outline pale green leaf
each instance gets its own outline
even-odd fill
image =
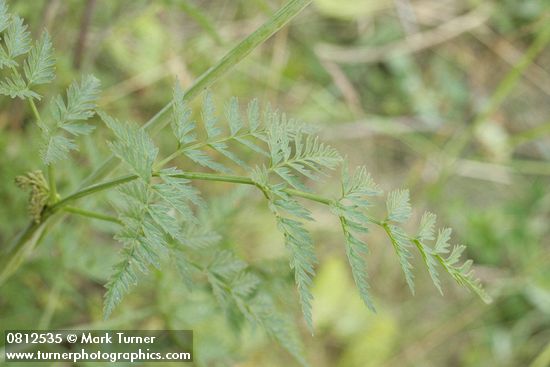
[[[386,203],[387,211],[387,220],[397,222],[404,222],[408,220],[411,216],[412,210],[409,200],[409,192],[406,188],[401,190],[395,190],[389,193]]]
[[[148,182],[152,176],[152,167],[158,153],[158,149],[146,131],[133,124],[127,123],[123,123],[111,117],[104,112],[98,111],[98,113],[107,126],[115,133],[117,139],[109,144],[113,153],[128,165],[143,181]]]
[[[47,32],[43,32],[42,37],[35,44],[30,51],[28,58],[25,61],[23,69],[28,85],[37,85],[51,82],[55,77],[55,60],[53,54],[53,49],[50,37]]]
[[[23,19],[17,16],[12,16],[4,38],[5,45],[7,50],[7,54],[10,60],[14,60],[18,56],[25,54],[28,52],[31,46],[31,42],[30,33],[26,24],[25,25]]]

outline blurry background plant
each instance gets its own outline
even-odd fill
[[[419,214],[423,206],[439,214],[440,221],[454,228],[455,240],[468,245],[468,255],[478,263],[476,270],[495,298],[488,307],[458,287],[446,286],[445,298],[437,295],[426,273],[418,271],[417,296],[410,297],[390,246],[376,246],[369,256],[370,277],[378,302],[378,314],[371,314],[361,302],[348,269],[339,230],[324,210],[313,212],[318,221],[312,224],[321,264],[314,285],[315,338],[302,329],[308,358],[314,366],[480,366],[547,366],[550,362],[550,192],[549,188],[550,163],[550,69],[550,4],[544,0],[513,1],[409,0],[379,1],[317,0],[287,27],[281,30],[215,86],[219,99],[237,95],[244,101],[257,97],[304,121],[320,125],[323,135],[355,164],[365,163],[382,187],[409,187]],[[282,5],[282,1],[214,1],[167,0],[161,1],[47,0],[43,1],[10,1],[11,10],[27,20],[36,39],[44,27],[50,32],[56,51],[59,91],[84,72],[93,72],[105,87],[99,105],[114,115],[144,122],[170,100],[175,75],[185,87]],[[184,287],[172,287],[177,273],[159,272],[126,299],[115,318],[101,321],[103,286],[112,265],[113,242],[107,235],[109,224],[70,217],[63,226],[64,230],[51,233],[33,256],[0,290],[0,329],[81,327],[182,328],[195,325],[197,365],[292,365],[296,362],[265,339],[251,338],[252,330],[237,341],[214,304],[209,305],[200,292],[187,294]],[[39,166],[36,128],[26,104],[2,98],[0,117],[0,203],[0,244],[5,244],[26,224],[26,196],[13,185],[14,177]],[[223,187],[206,185],[219,218],[210,218],[227,243],[249,261],[273,259],[271,274],[283,274],[269,286],[281,290],[290,282],[278,234],[268,213],[248,203],[239,190],[228,196]],[[77,165],[59,166],[60,190],[69,190],[107,155],[107,148],[85,137]],[[383,233],[373,232],[371,243],[383,243]]]

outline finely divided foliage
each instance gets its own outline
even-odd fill
[[[94,130],[94,126],[83,122],[95,115],[96,101],[100,92],[100,82],[94,77],[90,75],[85,75],[82,79],[80,83],[73,81],[67,90],[66,95],[66,103],[61,95],[54,97],[50,103],[50,108],[51,122],[37,121],[42,131],[43,143],[41,149],[41,154],[43,162],[47,165],[54,163],[67,158],[68,154],[71,150],[78,150],[78,146],[75,143],[73,137],[81,135],[88,135]],[[68,133],[70,137],[66,137]]]
[[[303,313],[308,327],[313,331],[311,285],[317,262],[313,241],[304,224],[313,220],[310,211],[297,201],[296,196],[308,198],[309,191],[302,177],[317,181],[330,170],[336,168],[342,160],[338,152],[307,132],[304,127],[289,120],[285,115],[268,109],[261,115],[256,100],[249,104],[246,123],[242,118],[236,100],[232,98],[226,108],[227,129],[223,129],[216,114],[212,97],[208,92],[205,97],[201,114],[204,124],[205,140],[200,140],[196,122],[192,120],[190,109],[184,104],[182,91],[176,82],[173,102],[172,127],[177,143],[177,150],[168,159],[155,164],[158,150],[145,131],[130,124],[123,124],[101,112],[100,116],[118,139],[110,144],[113,151],[139,178],[147,194],[140,197],[149,198],[151,194],[160,200],[160,204],[141,200],[142,210],[132,210],[142,216],[135,218],[134,223],[149,223],[148,229],[141,225],[133,228],[135,235],[143,237],[140,246],[145,246],[152,230],[155,246],[147,247],[145,263],[156,264],[152,260],[158,258],[157,249],[174,247],[191,248],[180,229],[195,223],[193,207],[200,204],[199,194],[185,178],[194,176],[174,168],[161,168],[179,154],[206,168],[222,173],[232,171],[246,164],[232,153],[228,155],[229,143],[241,143],[246,138],[244,146],[260,152],[267,151],[267,161],[252,168],[250,177],[219,175],[229,177],[231,182],[240,177],[241,183],[252,184],[259,188],[266,198],[288,250]],[[423,216],[418,234],[414,236],[409,235],[402,226],[412,215],[408,189],[389,192],[386,201],[387,216],[381,221],[368,216],[368,210],[382,192],[364,167],[359,167],[352,175],[344,165],[341,196],[335,199],[323,199],[314,195],[314,200],[324,202],[339,218],[344,235],[346,252],[356,284],[365,303],[374,311],[364,255],[369,251],[363,235],[374,225],[384,228],[396,253],[410,288],[414,293],[414,280],[411,261],[413,244],[417,247],[437,288],[441,291],[438,269],[439,265],[461,284],[466,285],[486,299],[488,299],[469,270],[469,262],[464,266],[455,265],[463,247],[458,247],[446,258],[442,256],[448,252],[449,230],[442,230],[433,250],[426,244],[434,238],[435,215],[428,213]],[[208,275],[215,295],[222,304],[228,299],[231,289],[248,293],[255,283],[252,277],[243,274],[233,277],[243,266],[229,260],[229,254],[220,254],[208,268],[213,274]],[[106,313],[109,313],[131,284],[125,281],[136,277],[119,276],[108,284]],[[231,167],[208,153],[207,147],[237,166]],[[122,264],[130,263],[134,253],[125,250],[126,259]],[[229,288],[218,278],[231,279]],[[189,269],[189,259],[184,259],[185,269]],[[142,215],[152,218],[148,222]]]
[[[0,3],[0,29],[2,40],[0,44],[0,69],[9,68],[8,76],[4,80],[0,81],[0,94],[7,95],[13,98],[17,97],[24,99],[39,99],[42,97],[30,87],[51,82],[54,78],[54,67],[55,61],[53,57],[53,51],[51,41],[49,36],[45,30],[40,39],[31,48],[31,42],[30,33],[27,26],[22,19],[14,15],[9,14],[6,3],[2,0]],[[29,53],[23,63],[18,58]],[[20,72],[22,67],[23,73]]]
[[[385,199],[386,215],[381,219],[374,218],[372,208],[383,194],[365,167],[359,167],[351,172],[338,152],[315,136],[310,129],[268,106],[261,110],[256,99],[250,102],[244,115],[236,98],[230,99],[224,109],[224,119],[217,114],[213,97],[207,91],[200,114],[200,124],[193,119],[193,113],[184,101],[185,94],[176,81],[173,94],[171,124],[176,147],[173,153],[159,160],[159,149],[146,130],[131,122],[122,122],[101,111],[97,113],[114,136],[108,147],[126,165],[129,175],[83,189],[90,193],[118,186],[117,218],[95,215],[120,225],[115,237],[122,245],[120,260],[114,268],[106,287],[104,314],[107,318],[129,291],[151,267],[159,268],[169,260],[175,263],[189,289],[206,286],[230,319],[239,316],[262,328],[302,363],[306,364],[297,330],[289,320],[279,312],[271,294],[262,286],[264,279],[226,246],[222,246],[222,238],[205,222],[207,207],[192,180],[205,180],[247,185],[258,189],[265,198],[286,246],[302,311],[308,328],[313,331],[311,287],[317,263],[314,241],[306,226],[314,218],[301,201],[308,200],[327,205],[338,220],[343,232],[345,252],[361,298],[370,309],[375,310],[367,269],[366,256],[370,250],[365,237],[371,227],[380,227],[385,232],[401,266],[408,286],[414,292],[412,257],[416,247],[439,293],[443,290],[439,271],[444,270],[458,283],[472,290],[485,301],[490,300],[471,270],[472,261],[458,263],[465,246],[449,246],[451,229],[435,231],[436,215],[424,213],[415,234],[408,234],[403,225],[413,216],[408,190],[394,190]],[[49,117],[43,121],[33,101],[42,99],[34,87],[54,80],[54,63],[52,43],[46,32],[32,47],[27,25],[21,19],[8,13],[5,2],[0,0],[0,69],[8,68],[6,78],[0,82],[0,94],[28,100],[35,114],[43,139],[41,154],[44,164],[51,168],[54,163],[69,157],[70,152],[77,149],[76,136],[91,134],[95,127],[86,122],[95,115],[101,83],[90,74],[70,84],[65,97],[58,95],[49,102]],[[68,202],[86,195],[74,195],[61,200],[50,193],[55,193],[55,180],[50,170],[47,181],[39,170],[17,178],[18,185],[31,191],[29,211],[34,221],[39,223]],[[310,183],[319,182],[338,167],[342,170],[341,192],[332,199],[315,194]],[[185,172],[175,166],[165,167],[178,156],[189,165],[195,163],[205,172]],[[248,157],[254,152],[255,161],[250,165]],[[27,54],[25,61],[18,59]]]
[[[350,177],[347,165],[344,165],[342,169],[342,192],[340,198],[332,203],[331,209],[339,218],[342,228],[345,240],[346,250],[346,254],[351,267],[353,277],[363,300],[370,309],[374,311],[375,309],[369,290],[367,267],[364,256],[368,251],[368,246],[360,236],[368,231],[368,226],[371,222],[370,218],[364,214],[363,210],[371,205],[371,198],[380,195],[381,191],[376,185],[364,166],[359,168]]]

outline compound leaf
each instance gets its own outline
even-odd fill
[[[406,189],[401,189],[390,192],[387,198],[386,204],[387,210],[387,220],[401,223],[406,221],[411,217],[412,209],[409,200],[409,191]]]
[[[128,165],[143,181],[148,182],[152,176],[152,167],[158,153],[158,149],[153,142],[149,135],[144,130],[133,124],[127,123],[123,123],[111,117],[102,111],[98,111],[98,113],[107,126],[115,133],[117,139],[109,144],[113,153]]]
[[[35,44],[30,51],[29,55],[23,67],[25,76],[27,80],[28,85],[35,85],[49,83],[55,78],[55,60],[53,54],[53,49],[50,37],[47,32],[43,32],[42,37]]]
[[[14,59],[18,56],[25,54],[28,52],[31,46],[31,42],[30,33],[26,24],[25,25],[23,19],[17,16],[11,16],[11,17],[4,40],[7,51],[7,55],[9,59],[15,61]]]

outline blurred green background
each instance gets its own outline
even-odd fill
[[[455,242],[468,245],[468,256],[476,261],[476,271],[495,301],[487,306],[443,276],[445,297],[439,295],[421,266],[417,266],[417,295],[410,296],[393,252],[379,231],[370,233],[369,275],[379,312],[372,315],[361,302],[346,263],[340,230],[324,208],[312,208],[317,220],[312,226],[320,261],[314,285],[315,337],[307,334],[296,299],[281,291],[281,301],[293,310],[306,346],[306,355],[313,366],[523,366],[542,367],[550,365],[550,15],[549,0],[376,0],[318,0],[212,87],[218,104],[234,95],[244,102],[256,97],[301,120],[316,125],[321,135],[348,157],[352,164],[365,164],[384,190],[409,186],[417,217],[426,209],[439,214],[439,222],[454,229]],[[283,5],[283,0],[116,0],[37,0],[8,2],[13,11],[26,19],[35,36],[46,27],[52,36],[57,56],[57,89],[61,90],[82,73],[94,73],[105,88],[99,106],[122,119],[144,123],[170,100],[172,83],[177,75],[184,88]],[[292,366],[298,363],[273,342],[251,330],[235,332],[212,300],[199,292],[188,294],[172,270],[155,273],[133,291],[109,321],[101,320],[103,287],[115,259],[117,245],[110,235],[114,228],[108,224],[70,217],[50,233],[30,259],[0,290],[0,329],[61,328],[194,328],[196,366]],[[212,199],[212,224],[241,256],[257,267],[269,266],[275,291],[279,283],[291,284],[283,243],[260,197],[253,199],[240,189],[228,196],[227,187],[198,183]],[[40,167],[37,143],[38,130],[25,103],[4,97],[0,98],[0,243],[3,247],[26,223],[26,194],[14,186],[14,176]],[[92,137],[84,139],[74,161],[60,168],[60,192],[69,193],[108,153],[105,128],[98,128]],[[108,194],[85,206],[109,208]],[[164,153],[171,151],[162,134],[156,139]]]

